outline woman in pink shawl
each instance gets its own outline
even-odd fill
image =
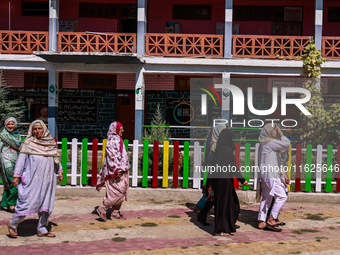
[[[112,122],[107,135],[108,137],[107,146],[105,152],[104,162],[99,175],[96,188],[99,191],[104,184],[106,185],[106,197],[104,197],[102,205],[98,206],[97,212],[101,219],[106,220],[106,213],[109,208],[113,208],[110,219],[124,219],[120,213],[120,209],[123,201],[127,201],[129,184],[129,170],[130,166],[126,149],[124,147],[122,136],[124,130],[122,124],[118,122]]]

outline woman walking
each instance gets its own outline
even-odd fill
[[[238,198],[234,188],[234,176],[244,185],[249,186],[248,182],[242,177],[236,164],[236,160],[234,154],[235,146],[232,139],[232,132],[228,129],[224,129],[220,134],[217,143],[215,154],[211,166],[215,166],[215,170],[220,169],[225,169],[226,171],[216,172],[212,174],[212,189],[214,190],[215,212],[215,222],[214,235],[223,236],[230,236],[234,232],[236,232],[236,222],[240,211],[240,207]]]
[[[36,120],[30,125],[27,137],[22,144],[20,148],[19,154],[14,171],[14,177],[12,182],[14,186],[18,186],[18,200],[15,208],[15,212],[11,220],[7,223],[9,232],[12,237],[17,237],[17,225],[28,215],[38,213],[39,217],[37,232],[39,237],[56,237],[51,233],[47,229],[50,215],[53,209],[57,182],[55,177],[58,173],[59,180],[63,180],[62,170],[55,140],[52,137],[43,121]]]
[[[259,139],[260,143],[259,156],[261,179],[260,178],[261,185],[262,199],[260,205],[258,217],[259,223],[258,228],[277,232],[281,232],[283,230],[277,225],[276,220],[281,210],[287,199],[286,186],[289,182],[289,179],[282,175],[282,173],[278,159],[279,157],[279,153],[288,149],[290,145],[289,139],[283,135],[282,130],[274,124],[268,122],[261,131]],[[268,220],[266,222],[267,213],[274,197],[275,200]],[[280,140],[276,139],[277,135],[280,135]]]
[[[21,144],[21,138],[19,132],[15,129],[17,129],[17,120],[12,117],[5,120],[5,126],[0,134],[0,152],[1,166],[0,171],[4,186],[4,190],[1,202],[1,206],[0,209],[7,211],[14,214],[14,209],[17,201],[18,193],[17,187],[12,184],[14,169],[18,154],[19,148]]]
[[[106,213],[109,208],[112,208],[110,219],[124,219],[123,215],[119,212],[123,201],[127,201],[128,197],[129,179],[129,170],[130,166],[126,149],[123,143],[122,137],[124,130],[122,124],[118,122],[112,122],[107,135],[108,137],[104,160],[97,182],[96,189],[99,191],[105,183],[106,187],[106,195],[103,200],[103,203],[98,207],[97,212],[101,219],[105,221],[107,220]]]

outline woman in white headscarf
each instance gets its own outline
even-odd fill
[[[108,137],[104,160],[97,182],[96,189],[99,191],[105,183],[106,189],[106,195],[103,200],[103,203],[98,207],[97,212],[102,220],[106,221],[106,213],[108,209],[112,208],[110,219],[125,219],[120,212],[121,204],[128,199],[129,177],[129,172],[130,164],[128,158],[127,152],[123,143],[122,136],[124,130],[122,124],[118,122],[112,122],[107,135]]]
[[[277,226],[275,219],[277,219],[280,211],[287,200],[286,188],[286,184],[289,183],[289,179],[282,177],[282,170],[278,161],[278,153],[282,152],[288,149],[290,145],[289,139],[283,135],[282,130],[276,125],[268,122],[261,131],[259,139],[260,143],[259,156],[261,179],[260,178],[261,185],[262,199],[260,205],[258,217],[259,223],[259,229],[263,229],[280,232],[283,230]],[[266,221],[267,214],[273,198],[275,199],[269,219]],[[280,136],[280,140],[276,139],[278,134]]]
[[[44,122],[40,120],[36,120],[30,125],[27,137],[19,148],[19,154],[14,171],[13,185],[18,187],[18,200],[15,208],[15,212],[11,220],[7,223],[9,232],[12,237],[17,237],[17,225],[28,215],[38,213],[39,217],[37,232],[39,237],[56,237],[47,230],[49,218],[54,206],[54,201],[57,182],[55,177],[58,173],[59,180],[63,180],[62,170],[57,149],[56,142],[50,134]]]

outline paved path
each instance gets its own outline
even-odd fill
[[[15,239],[8,237],[6,223],[12,215],[0,210],[0,254],[18,254],[22,255],[37,254],[110,254],[114,253],[125,254],[323,254],[340,254],[340,205],[290,203],[286,204],[279,218],[287,223],[282,233],[256,230],[257,205],[242,205],[238,224],[240,228],[234,237],[213,237],[213,215],[209,216],[208,221],[212,226],[204,227],[196,222],[196,215],[185,202],[172,202],[160,203],[156,201],[144,202],[127,202],[123,205],[122,212],[127,219],[103,222],[93,212],[95,207],[102,203],[100,198],[79,198],[57,197],[54,211],[50,219],[51,231],[56,234],[57,238],[42,238],[36,236],[37,215],[30,216],[18,226],[19,237]]]

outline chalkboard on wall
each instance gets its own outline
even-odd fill
[[[97,123],[97,97],[59,97],[58,118],[58,122],[61,123]]]

